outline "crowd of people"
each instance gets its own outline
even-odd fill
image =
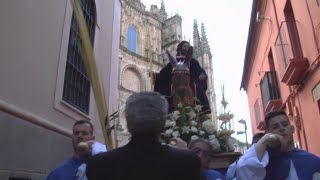
[[[210,154],[212,146],[206,139],[197,139],[190,142],[188,147],[186,143],[180,142],[178,146],[174,147],[161,144],[159,137],[165,126],[166,117],[168,113],[168,104],[166,99],[160,94],[156,92],[141,92],[132,95],[127,99],[125,110],[128,129],[132,136],[130,142],[125,146],[106,152],[105,146],[94,141],[93,131],[93,127],[90,121],[81,120],[76,122],[73,127],[73,135],[72,142],[74,149],[74,153],[72,157],[67,160],[49,174],[47,180],[67,180],[80,179],[103,180],[108,179],[117,180],[142,179],[165,180],[195,180],[205,179],[209,180],[228,179],[234,179],[245,180],[249,179],[258,180],[262,179],[273,180],[315,180],[319,178],[320,170],[320,157],[303,150],[294,147],[293,137],[294,127],[291,125],[287,115],[283,110],[272,111],[265,116],[266,132],[255,136],[252,146],[234,163],[230,165],[227,175],[224,175],[215,170],[209,169]],[[81,142],[89,142],[89,147],[80,147]]]
[[[128,130],[132,137],[127,145],[108,151],[103,144],[96,142],[93,134],[94,128],[90,121],[84,120],[76,121],[73,127],[72,143],[74,151],[73,155],[56,168],[48,175],[47,180],[142,180],[222,180],[265,180],[320,180],[320,157],[303,150],[295,148],[293,138],[294,128],[284,110],[275,110],[265,115],[266,132],[254,135],[251,147],[236,161],[230,165],[226,174],[209,168],[209,164],[213,146],[207,140],[199,138],[187,143],[178,138],[173,139],[177,144],[173,146],[160,143],[160,135],[164,129],[170,105],[164,95],[158,92],[140,92],[131,95],[126,102],[124,111]],[[192,67],[190,73],[198,87],[205,86],[206,75],[196,60],[192,58],[192,48],[188,42],[184,41],[178,45],[178,53],[186,55],[189,62]],[[162,85],[157,87],[157,91],[168,93],[167,82],[161,81]],[[165,77],[172,67],[168,64],[160,74]],[[200,102],[208,108],[203,111],[210,111],[207,99],[205,98]]]

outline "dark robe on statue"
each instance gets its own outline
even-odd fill
[[[210,107],[208,99],[206,95],[207,85],[207,77],[206,73],[201,67],[198,61],[192,58],[190,61],[190,68],[189,66],[190,73],[190,77],[191,83],[194,83],[196,87],[196,96],[195,96],[200,102],[196,104],[198,104],[202,105],[202,112],[205,113],[210,113]],[[161,73],[156,74],[155,80],[154,91],[158,92],[168,97],[172,95],[171,92],[171,84],[172,86],[171,77],[172,67],[171,63],[169,63],[159,72]],[[167,98],[169,102],[170,108],[169,106],[169,111],[172,112],[173,110],[172,104],[171,100]],[[206,77],[203,81],[198,78],[201,73],[205,75]]]

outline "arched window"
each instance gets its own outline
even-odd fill
[[[136,28],[132,25],[131,24],[128,28],[127,41],[127,47],[129,51],[136,53],[137,43],[137,33]]]
[[[142,89],[141,75],[140,74],[136,69],[132,68],[128,68],[124,71],[123,76],[122,85],[125,89],[130,90],[134,92],[140,92]]]
[[[90,90],[90,82],[86,72],[80,52],[78,45],[81,41],[79,31],[79,29],[75,18],[73,14],[72,18],[69,39],[67,58],[64,82],[63,95],[63,100],[67,102],[82,112],[89,114]],[[94,0],[81,0],[81,5],[83,9],[84,16],[88,27],[89,33],[90,38],[93,45],[94,39],[96,19],[96,9],[95,5]]]

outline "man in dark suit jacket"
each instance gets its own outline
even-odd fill
[[[199,158],[192,152],[188,150],[183,150],[167,146],[168,145],[161,145],[159,138],[160,133],[163,131],[168,111],[168,104],[165,98],[156,92],[140,92],[142,93],[133,94],[127,99],[125,111],[128,130],[131,133],[132,137],[129,143],[123,147],[104,153],[94,156],[88,161],[87,168],[87,176],[89,180],[199,180],[201,171],[200,172],[201,164]]]

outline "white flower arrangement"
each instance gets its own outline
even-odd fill
[[[192,140],[199,138],[203,138],[209,140],[213,146],[215,151],[219,151],[220,147],[219,141],[217,138],[217,132],[213,122],[208,116],[200,114],[201,106],[197,105],[197,106],[193,108],[189,106],[185,106],[179,103],[178,109],[169,114],[165,126],[166,129],[162,135],[162,139],[168,144],[169,144],[172,138],[177,137],[181,138],[183,140],[188,143]]]
[[[203,122],[202,125],[203,129],[209,134],[214,134],[215,130],[215,128],[213,122],[211,120],[207,120]]]
[[[183,105],[180,102],[177,109],[168,115],[168,118],[165,124],[165,130],[161,137],[166,144],[170,144],[172,142],[171,139],[175,137],[178,137],[188,143],[192,140],[199,138],[203,138],[208,140],[212,145],[214,152],[229,152],[235,150],[231,146],[229,139],[234,131],[225,129],[219,130],[215,130],[217,129],[211,119],[207,116],[200,113],[201,107],[202,106],[198,105],[193,108],[192,107]]]

